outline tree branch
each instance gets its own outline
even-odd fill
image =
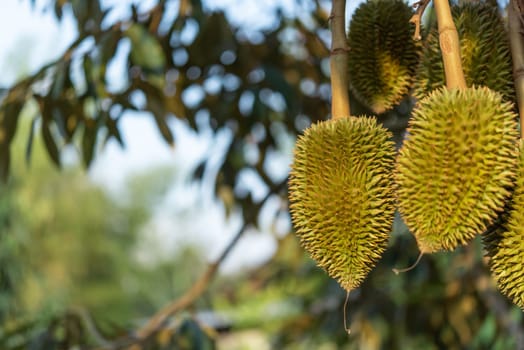
[[[110,341],[106,339],[98,329],[93,320],[89,312],[84,308],[80,306],[76,306],[69,309],[68,313],[77,317],[80,319],[89,335],[98,345],[104,347],[110,345]]]
[[[215,276],[220,266],[233,249],[243,235],[250,224],[256,218],[257,212],[252,212],[218,258],[215,262],[209,264],[206,270],[200,277],[182,296],[163,307],[142,326],[137,330],[133,336],[118,340],[109,346],[102,349],[120,349],[124,347],[131,347],[146,340],[163,326],[169,318],[176,313],[192,306],[200,296],[204,293]],[[269,189],[267,194],[261,201],[262,204],[272,195],[277,193],[283,189],[287,183],[287,179]]]
[[[330,61],[332,100],[332,119],[350,116],[349,91],[349,85],[347,59],[349,49],[346,42],[345,25],[345,10],[346,0],[333,0],[331,17],[332,45]]]

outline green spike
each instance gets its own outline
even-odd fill
[[[482,233],[494,220],[510,194],[509,184],[514,182],[518,158],[517,146],[518,136],[516,116],[512,111],[511,104],[503,102],[501,95],[484,87],[459,90],[439,89],[420,101],[414,110],[407,132],[406,138],[397,158],[396,179],[398,187],[397,200],[400,212],[407,225],[416,237],[421,252],[429,253],[441,250],[452,250],[459,245],[464,244],[476,235]]]
[[[459,34],[462,65],[466,80],[467,86],[480,85],[485,86],[502,94],[505,101],[515,101],[515,95],[513,82],[511,56],[508,37],[504,24],[497,7],[486,3],[476,2],[465,2],[452,8],[452,15]],[[419,65],[417,70],[414,94],[418,99],[422,98],[430,92],[445,85],[445,80],[443,64],[439,41],[438,29],[434,27],[430,31],[425,41]]]
[[[359,286],[369,272],[375,265],[386,247],[395,212],[393,175],[395,151],[391,133],[377,123],[375,119],[364,117],[358,118],[350,117],[326,121],[313,125],[297,140],[289,183],[290,210],[294,227],[302,245],[317,263],[321,267],[345,289],[349,291]]]
[[[493,277],[500,291],[510,299],[515,304],[524,310],[524,152],[523,150],[524,144],[521,140],[520,155],[520,159],[517,178],[514,192],[508,209],[501,218],[501,224],[497,226],[483,235],[483,241],[486,253],[489,258],[489,266]]]
[[[371,109],[375,113],[380,114],[394,107],[407,95],[412,84],[420,52],[420,44],[413,39],[414,27],[409,21],[413,14],[412,8],[400,0],[368,0],[358,7],[351,19],[348,36],[348,44],[350,48],[350,54],[348,60],[348,69],[350,80],[350,86],[356,98]]]

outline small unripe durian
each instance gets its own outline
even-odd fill
[[[357,288],[381,257],[387,245],[389,234],[392,227],[395,209],[394,200],[394,182],[393,177],[395,150],[391,133],[377,123],[374,119],[366,117],[357,118],[351,117],[321,122],[313,125],[297,140],[289,183],[290,212],[295,229],[302,245],[319,265],[347,291]]]
[[[366,105],[375,113],[380,114],[392,108],[400,102],[403,97],[407,95],[412,84],[420,52],[420,45],[413,39],[414,27],[409,21],[413,14],[412,8],[400,0],[368,0],[356,9],[350,23],[348,37],[348,44],[350,48],[350,54],[348,60],[348,69],[350,80],[350,86],[356,98]]]
[[[508,36],[497,7],[487,3],[473,2],[465,2],[452,8],[452,15],[459,34],[461,59],[467,86],[479,85],[487,87],[502,94],[505,101],[514,101],[515,97],[512,73],[512,64]],[[445,85],[445,77],[439,41],[438,29],[433,27],[426,38],[417,72],[417,77],[414,88],[414,95],[421,99],[430,92]]]
[[[489,257],[489,266],[498,288],[505,295],[515,304],[524,310],[524,150],[523,148],[524,144],[521,140],[519,167],[515,190],[511,202],[509,211],[504,218],[502,226],[492,231],[487,232],[483,237],[483,241],[487,256]]]
[[[515,179],[518,153],[517,147],[518,137],[516,116],[512,111],[511,104],[503,102],[501,95],[483,87],[460,90],[439,89],[418,102],[409,124],[406,137],[397,157],[396,182],[398,186],[397,199],[399,210],[405,222],[416,238],[421,253],[429,253],[441,250],[451,250],[486,230],[502,209]]]

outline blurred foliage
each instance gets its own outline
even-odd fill
[[[476,240],[469,246],[450,253],[441,253],[425,256],[417,268],[404,274],[394,275],[391,266],[406,265],[417,257],[415,243],[406,235],[405,226],[397,221],[395,232],[384,257],[359,289],[351,292],[349,306],[349,318],[352,334],[348,337],[342,326],[345,292],[307,257],[294,236],[286,236],[281,240],[275,257],[267,264],[234,283],[230,281],[222,287],[226,293],[216,298],[216,308],[232,320],[233,331],[240,332],[244,328],[263,328],[272,349],[510,349],[520,349],[524,319],[521,310],[500,296],[491,279],[487,268],[483,262],[480,240]]]
[[[286,191],[277,189],[287,175],[272,168],[279,153],[289,156],[294,138],[309,124],[328,118],[330,93],[328,74],[328,15],[322,1],[296,0],[300,17],[287,17],[279,10],[276,24],[260,31],[234,27],[222,11],[211,12],[198,0],[161,0],[145,13],[132,4],[129,18],[110,23],[111,8],[104,8],[98,0],[50,0],[48,6],[53,9],[58,21],[68,11],[76,17],[78,37],[61,56],[2,92],[0,108],[0,175],[7,183],[0,197],[0,313],[2,320],[0,347],[7,349],[68,349],[96,344],[105,349],[125,348],[133,327],[170,299],[175,298],[195,276],[201,262],[190,250],[154,272],[132,262],[129,255],[136,240],[137,229],[148,218],[147,207],[162,195],[163,175],[152,175],[151,186],[140,187],[142,179],[129,186],[141,200],[130,200],[138,207],[117,205],[98,189],[86,185],[85,175],[64,165],[63,150],[75,145],[86,168],[92,163],[100,146],[112,139],[125,146],[120,130],[120,121],[128,111],[139,111],[154,119],[160,135],[169,145],[177,144],[169,119],[178,118],[197,131],[204,125],[216,132],[229,131],[232,137],[215,180],[215,191],[226,207],[241,208],[246,225],[257,225],[264,202],[238,187],[241,174],[250,170],[269,190],[280,196],[279,215],[287,215]],[[350,294],[349,313],[353,335],[348,337],[342,326],[343,291],[308,259],[292,234],[280,238],[276,256],[266,265],[237,276],[221,277],[191,312],[176,315],[167,326],[133,349],[241,349],[239,334],[250,334],[245,348],[309,349],[523,349],[524,319],[521,312],[497,292],[487,272],[478,240],[454,253],[426,255],[416,269],[395,277],[390,268],[409,265],[418,254],[414,240],[398,219],[386,255],[360,288]],[[394,133],[396,144],[400,144],[414,100],[407,99],[391,111],[376,118]],[[198,318],[198,308],[210,308],[227,319],[224,335]],[[18,133],[21,111],[29,105],[36,105],[39,111],[26,133]],[[32,164],[23,176],[15,165],[21,148],[12,142],[16,137],[24,142],[26,157]],[[108,75],[110,65],[124,65],[124,83],[116,87]],[[56,166],[64,168],[65,176],[59,177],[53,168],[39,169],[41,148]],[[194,179],[199,182],[214,162],[206,159],[194,172]],[[352,98],[352,115],[372,114]],[[253,328],[263,333],[261,343],[250,343],[254,338]],[[32,306],[29,301],[40,298],[41,303]],[[103,339],[99,339],[93,328],[101,330]],[[79,309],[66,307],[77,303],[83,307]]]
[[[199,252],[193,249],[182,250],[160,266],[143,266],[135,257],[143,226],[151,217],[150,201],[165,191],[172,171],[164,168],[129,178],[128,201],[115,201],[101,188],[91,183],[83,170],[71,165],[61,171],[53,168],[45,157],[44,139],[37,135],[34,139],[34,156],[28,168],[21,158],[13,162],[12,179],[8,184],[1,184],[0,223],[0,349],[68,349],[76,345],[98,344],[106,342],[105,335],[124,335],[142,318],[149,315],[169,300],[181,294],[193,282],[193,275],[204,263]],[[13,149],[18,153],[23,150],[25,138],[21,135],[13,142]],[[192,327],[190,318],[173,331],[175,335]],[[31,126],[28,119],[24,118],[21,123],[22,130],[28,131]],[[173,336],[173,341],[181,341],[184,337]]]
[[[231,27],[223,12],[206,13],[200,1],[180,1],[177,16],[166,9],[169,2],[163,1],[145,14],[139,14],[134,6],[131,19],[103,27],[104,18],[111,10],[101,11],[99,5],[85,5],[83,1],[55,1],[54,7],[58,17],[70,6],[78,20],[79,36],[63,56],[12,87],[2,106],[15,126],[18,108],[32,98],[39,102],[42,125],[41,129],[50,158],[60,166],[59,150],[67,143],[77,142],[82,150],[84,162],[88,166],[93,158],[97,135],[96,130],[104,129],[106,139],[113,138],[123,144],[117,124],[125,110],[138,110],[148,112],[154,118],[161,136],[170,144],[176,142],[167,121],[173,116],[187,121],[192,127],[197,128],[197,116],[209,118],[209,125],[215,130],[227,128],[235,134],[215,186],[233,188],[240,169],[254,169],[264,182],[272,188],[274,181],[267,169],[270,155],[282,147],[282,137],[296,134],[311,122],[325,118],[329,109],[329,86],[326,74],[328,50],[318,35],[327,19],[327,14],[319,8],[313,10],[305,20],[296,18],[283,18],[276,27],[260,34],[264,40],[252,39],[244,32]],[[126,85],[118,89],[111,89],[108,85],[107,69],[116,55],[126,44],[132,46],[121,60],[127,69]],[[246,211],[259,208],[250,198],[240,198]],[[254,146],[258,149],[257,157],[247,157],[246,152]],[[10,159],[7,153],[2,159],[5,170]],[[44,79],[48,82],[45,86],[34,87]]]

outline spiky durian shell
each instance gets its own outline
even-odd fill
[[[507,33],[497,7],[487,3],[473,2],[466,2],[457,6],[453,6],[452,13],[459,35],[462,64],[466,80],[468,86],[478,85],[485,86],[502,94],[505,101],[514,101],[515,97],[512,73],[511,55]],[[437,27],[433,27],[430,31],[423,46],[423,50],[417,72],[417,78],[414,88],[414,94],[417,98],[421,98],[435,89],[445,85],[445,77],[441,52],[439,44],[439,36]]]
[[[502,218],[502,225],[488,232],[483,237],[483,241],[487,256],[489,257],[489,266],[493,277],[500,291],[509,298],[514,303],[524,310],[524,148],[524,144],[521,140],[520,149],[520,159],[517,178],[514,192],[507,212]]]
[[[321,267],[345,289],[349,291],[359,286],[369,272],[376,264],[386,247],[395,212],[393,175],[395,151],[394,144],[390,139],[393,135],[371,118],[365,117],[358,118],[351,117],[321,122],[313,125],[297,140],[289,183],[290,212],[295,229],[302,245],[317,263]]]
[[[368,0],[356,9],[350,23],[348,37],[348,44],[350,48],[350,54],[348,60],[348,70],[350,78],[350,87],[354,93],[356,98],[369,107],[373,112],[378,114],[382,113],[398,104],[407,93],[412,85],[420,51],[420,45],[413,40],[414,26],[408,22],[413,14],[412,9],[401,0]]]
[[[503,207],[515,179],[518,153],[517,146],[518,137],[516,117],[512,111],[512,105],[502,101],[501,95],[484,87],[475,87],[462,90],[439,89],[417,103],[408,127],[407,135],[397,157],[396,180],[398,186],[397,199],[399,210],[405,222],[415,236],[421,253],[429,253],[441,250],[451,250],[486,230]]]

